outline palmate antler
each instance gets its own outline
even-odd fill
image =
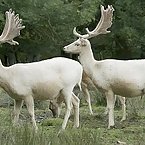
[[[13,40],[14,38],[20,35],[20,30],[24,29],[25,27],[26,26],[22,26],[22,19],[19,19],[19,15],[17,13],[15,16],[15,12],[10,9],[8,12],[7,10],[5,14],[6,16],[6,22],[2,33],[0,37],[0,43],[6,43],[6,42],[12,45],[16,45],[16,44],[18,45],[19,43],[18,42]]]
[[[105,34],[111,32],[107,30],[107,29],[111,27],[112,23],[113,12],[114,10],[113,6],[108,5],[108,7],[105,11],[104,8],[104,6],[101,5],[101,17],[99,22],[95,29],[93,31],[89,31],[88,27],[87,29],[86,27],[87,34],[83,35],[79,34],[76,30],[76,26],[73,31],[74,35],[76,35],[78,37],[88,39],[96,36],[100,34]]]

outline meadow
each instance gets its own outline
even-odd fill
[[[80,126],[77,130],[73,128],[73,113],[71,116],[67,126],[66,130],[62,132],[58,135],[58,132],[60,128],[62,123],[65,110],[63,108],[60,118],[52,118],[52,115],[49,109],[43,104],[36,104],[35,112],[36,116],[37,123],[40,130],[36,133],[33,131],[29,116],[25,106],[23,108],[21,112],[19,125],[14,127],[11,122],[12,122],[12,115],[13,106],[9,104],[5,104],[5,106],[1,105],[0,110],[0,145],[115,145],[119,144],[118,141],[126,143],[126,145],[145,145],[145,107],[143,106],[145,98],[133,98],[131,99],[127,99],[127,120],[123,122],[120,122],[122,115],[121,107],[117,101],[115,112],[115,120],[116,126],[112,129],[107,129],[108,121],[108,117],[104,114],[105,108],[105,104],[95,103],[94,104],[95,100],[93,100],[93,108],[94,114],[93,116],[89,115],[89,112],[87,104],[83,99],[81,100],[80,111]],[[5,96],[5,93],[1,94],[1,96]]]

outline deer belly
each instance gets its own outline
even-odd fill
[[[52,100],[56,98],[59,94],[61,90],[61,87],[57,84],[47,84],[43,83],[45,84],[39,84],[33,88],[33,95],[34,99],[41,100]]]
[[[142,86],[140,86],[136,84],[127,83],[129,84],[125,83],[127,84],[116,84],[113,86],[112,87],[113,92],[118,95],[120,95],[126,97],[134,97],[142,95],[145,93],[145,88]]]

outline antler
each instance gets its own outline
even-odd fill
[[[111,27],[112,23],[113,12],[114,10],[113,6],[108,5],[108,7],[105,11],[104,8],[104,6],[101,5],[101,17],[99,22],[95,29],[93,31],[89,31],[88,27],[87,29],[86,27],[87,34],[83,35],[79,34],[76,30],[76,26],[73,31],[74,35],[76,35],[78,37],[87,39],[91,38],[100,34],[106,34],[111,32],[107,30],[107,29]]]
[[[22,19],[19,19],[19,15],[17,13],[15,16],[15,12],[10,9],[8,12],[7,10],[5,14],[6,16],[6,22],[2,33],[0,37],[0,43],[6,43],[6,42],[12,45],[19,44],[18,42],[13,40],[14,38],[20,35],[20,30],[24,29],[25,27],[26,26],[22,26]]]

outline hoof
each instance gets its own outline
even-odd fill
[[[118,141],[117,140],[117,145],[126,145],[126,142]]]
[[[122,122],[126,120],[126,118],[124,119],[125,118],[121,119],[120,123],[121,122]]]
[[[88,113],[92,116],[95,114],[92,112]]]
[[[38,133],[38,127],[35,127],[34,129],[33,127],[33,131],[36,133]]]
[[[65,131],[63,130],[65,129],[60,129],[58,133],[57,132],[57,136],[58,136]]]
[[[79,125],[74,125],[73,128],[79,128]]]
[[[112,129],[116,128],[115,125],[111,125],[113,126],[108,126],[108,129]]]

